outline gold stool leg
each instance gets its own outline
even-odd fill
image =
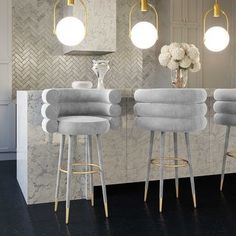
[[[194,194],[192,195],[193,199],[194,208],[198,207],[197,206],[196,199],[196,194]]]
[[[70,208],[66,208],[66,222],[64,223],[68,224],[69,222],[69,214]]]
[[[162,213],[163,203],[163,198],[160,198],[159,201],[159,212]]]
[[[57,212],[58,206],[58,200],[59,199],[55,198],[54,208],[54,212]]]

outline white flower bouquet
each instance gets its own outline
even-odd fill
[[[172,83],[174,87],[181,88],[186,87],[187,83],[187,73],[188,71],[195,72],[199,71],[201,68],[200,57],[200,53],[198,49],[195,45],[191,44],[183,43],[171,43],[170,45],[166,45],[161,48],[161,52],[159,56],[159,61],[161,65],[170,69],[170,70],[175,72],[175,76],[174,81],[172,78]]]
[[[200,57],[200,53],[198,49],[195,45],[191,44],[183,43],[171,43],[170,45],[166,45],[161,48],[161,52],[159,56],[159,61],[162,66],[167,67],[171,70],[183,69],[184,70],[189,70],[192,72],[196,72],[200,70],[201,68]]]

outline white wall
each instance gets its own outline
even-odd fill
[[[12,102],[12,98],[11,94],[12,88],[12,30],[12,0],[0,0],[0,160],[11,159],[15,157],[14,153],[15,151],[15,106]]]

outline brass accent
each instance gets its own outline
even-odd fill
[[[58,199],[56,198],[55,200],[54,211],[57,212],[58,206]]]
[[[193,194],[193,200],[194,208],[198,207],[197,206],[196,201],[196,196],[197,195]]]
[[[176,186],[176,197],[178,200],[179,196],[179,188],[180,187]]]
[[[235,151],[233,152],[232,150],[231,152],[227,152],[227,154],[226,155],[232,158],[236,158],[236,152]]]
[[[148,201],[147,200],[147,196],[148,190],[149,189],[145,188],[144,198],[144,202]]]
[[[106,203],[104,203],[105,215],[107,219],[108,217],[108,204]]]
[[[56,11],[57,7],[60,2],[60,0],[57,0],[54,5],[53,12],[53,34],[56,34]]]
[[[66,209],[66,222],[64,223],[68,224],[69,222],[69,210],[71,209],[67,208]]]
[[[73,171],[72,169],[72,174],[78,175],[89,174],[93,174],[100,173],[102,171],[99,165],[95,164],[78,163],[77,163],[73,163],[75,164],[72,164],[72,166],[86,166],[86,167],[90,166],[95,168],[98,170],[82,171]],[[63,173],[67,174],[68,171],[65,169],[61,167],[59,170]]]
[[[135,7],[137,6],[138,2],[134,4],[131,8],[129,15],[129,37],[131,37],[132,21],[132,15]],[[147,1],[147,4],[154,13],[155,15],[155,23],[157,31],[158,31],[159,18],[158,20],[158,14],[154,6]],[[141,4],[142,2],[142,0],[141,0]],[[144,0],[143,2],[145,2]],[[141,10],[142,12],[142,9]]]
[[[220,191],[224,190],[223,189],[223,186],[224,180],[222,177],[220,184]]]
[[[214,17],[220,17],[221,12],[220,7],[220,6],[217,1],[214,5],[213,10],[214,8]]]
[[[148,5],[148,0],[140,0],[140,8],[142,12],[144,12],[148,11],[149,6]]]
[[[209,14],[209,13],[213,12],[213,17],[220,17],[221,15],[221,14],[225,17],[226,23],[226,29],[228,33],[229,31],[229,20],[227,14],[222,10],[221,10],[217,0],[216,0],[213,8],[207,11],[204,16],[203,23],[203,35],[205,38],[206,26],[206,21]]]
[[[167,168],[172,168],[185,167],[189,165],[188,161],[184,159],[180,158],[171,157],[167,157],[163,159],[165,160],[163,161],[169,161],[167,162],[174,161],[178,161],[178,164],[170,163],[164,163],[164,167]],[[151,162],[151,164],[158,166],[160,166],[160,160],[158,159],[152,159]]]
[[[159,200],[159,212],[161,213],[162,212],[163,200],[161,197]]]
[[[94,194],[91,193],[91,198],[90,196],[91,200],[91,205],[93,208],[94,204]]]
[[[75,2],[75,0],[67,0],[67,5],[70,6],[74,6]]]
[[[56,21],[57,23],[56,14],[56,10],[60,2],[60,0],[56,0],[54,5],[53,12],[53,34],[56,34]],[[84,1],[85,0],[79,0],[82,5],[84,9],[85,15],[84,13],[84,17],[85,33],[85,37],[87,34],[87,28],[88,14],[87,7]],[[67,5],[70,6],[74,6],[75,2],[75,0],[67,0]],[[73,1],[73,5],[72,3]]]

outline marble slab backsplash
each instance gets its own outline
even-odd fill
[[[54,201],[54,196],[59,146],[59,135],[54,135],[52,144],[48,143],[48,134],[44,133],[41,127],[41,123],[42,119],[40,111],[42,103],[41,96],[42,91],[18,91],[18,104],[26,104],[27,107],[21,113],[27,113],[27,120],[26,124],[27,128],[26,143],[18,142],[18,150],[22,150],[17,158],[18,172],[17,176],[25,198],[28,204],[34,204]],[[117,184],[144,181],[146,174],[146,165],[149,137],[149,133],[135,126],[134,121],[133,109],[134,101],[131,91],[125,91],[121,102],[122,110],[122,126],[117,130],[112,130],[103,136],[103,144],[106,184]],[[221,170],[223,150],[225,131],[225,127],[214,124],[213,119],[213,106],[214,100],[212,96],[212,90],[208,90],[208,97],[207,101],[208,111],[207,115],[208,124],[205,130],[191,134],[190,137],[194,176],[214,175],[218,175]],[[86,193],[85,176],[74,176],[72,184],[72,199],[76,199],[85,198]],[[84,137],[78,138],[78,151],[77,160],[84,161]],[[173,135],[168,133],[166,141],[166,155],[173,155]],[[186,149],[183,134],[179,134],[179,157],[186,157]],[[236,162],[228,158],[225,172],[230,173],[236,171]],[[60,196],[60,200],[65,200],[65,190],[66,176],[62,175]],[[230,143],[230,149],[236,148],[236,129],[232,128]],[[158,131],[155,136],[154,157],[159,157],[159,135]],[[158,167],[152,167],[151,176],[151,180],[158,180],[159,176],[159,172]],[[166,179],[174,178],[174,170],[170,169],[166,169],[165,174]],[[188,169],[179,169],[180,177],[189,177]],[[18,128],[18,141],[25,132],[20,125]],[[94,140],[93,148],[94,162],[97,162],[96,145]],[[95,175],[95,185],[100,185],[99,175]],[[24,184],[22,173],[28,184]],[[21,120],[20,113],[17,121]],[[26,149],[25,144],[28,144]]]

